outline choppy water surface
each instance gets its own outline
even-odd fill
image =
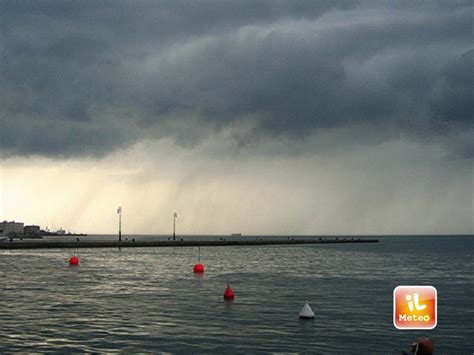
[[[410,342],[420,336],[433,338],[437,354],[472,353],[474,349],[473,303],[474,237],[446,237],[383,237],[378,244],[237,247],[211,247],[202,249],[202,260],[206,267],[205,277],[198,278],[191,272],[197,256],[197,248],[103,249],[82,249],[78,251],[81,261],[80,267],[71,267],[66,264],[72,250],[34,250],[0,251],[0,351],[74,351],[233,352],[393,353],[397,355],[397,349],[407,349]],[[392,292],[397,285],[430,284],[438,289],[438,327],[428,331],[399,331],[392,326]],[[298,314],[306,299],[317,313],[315,321],[299,321]],[[222,296],[227,283],[231,284],[236,294],[235,302],[225,303]]]

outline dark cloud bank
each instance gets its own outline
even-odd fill
[[[238,132],[233,136],[239,144],[266,139],[304,140],[321,131],[342,128],[345,133],[339,139],[364,144],[400,138],[423,142],[438,142],[458,158],[473,158],[473,87],[472,4],[468,2],[403,2],[391,6],[390,2],[280,1],[201,2],[159,1],[115,2],[97,1],[1,1],[0,6],[0,117],[2,128],[0,146],[3,155],[100,156],[144,138],[172,137],[178,144],[185,146],[197,144],[212,132],[230,128]]]

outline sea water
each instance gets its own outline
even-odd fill
[[[437,354],[470,354],[474,352],[474,276],[474,238],[469,236],[397,237],[387,236],[372,244],[294,245],[201,248],[201,261],[207,269],[201,278],[191,272],[197,259],[197,248],[77,249],[82,264],[76,267],[69,266],[67,261],[73,250],[69,249],[0,251],[0,352],[22,351],[87,352],[215,352],[219,353],[284,352],[400,354],[400,350],[408,350],[410,343],[418,337],[425,336],[433,340]],[[438,326],[432,330],[397,330],[393,325],[393,289],[399,285],[433,285],[438,290]],[[315,320],[299,320],[298,315],[306,300],[315,312]],[[228,282],[237,296],[233,302],[223,301],[223,293]]]

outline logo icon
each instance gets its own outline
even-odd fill
[[[398,329],[432,329],[436,327],[437,323],[437,290],[432,286],[399,286],[394,289],[393,296],[393,324]]]

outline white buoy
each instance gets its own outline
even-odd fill
[[[301,311],[299,315],[299,318],[304,319],[314,319],[315,315],[313,311],[307,302],[306,302]]]

